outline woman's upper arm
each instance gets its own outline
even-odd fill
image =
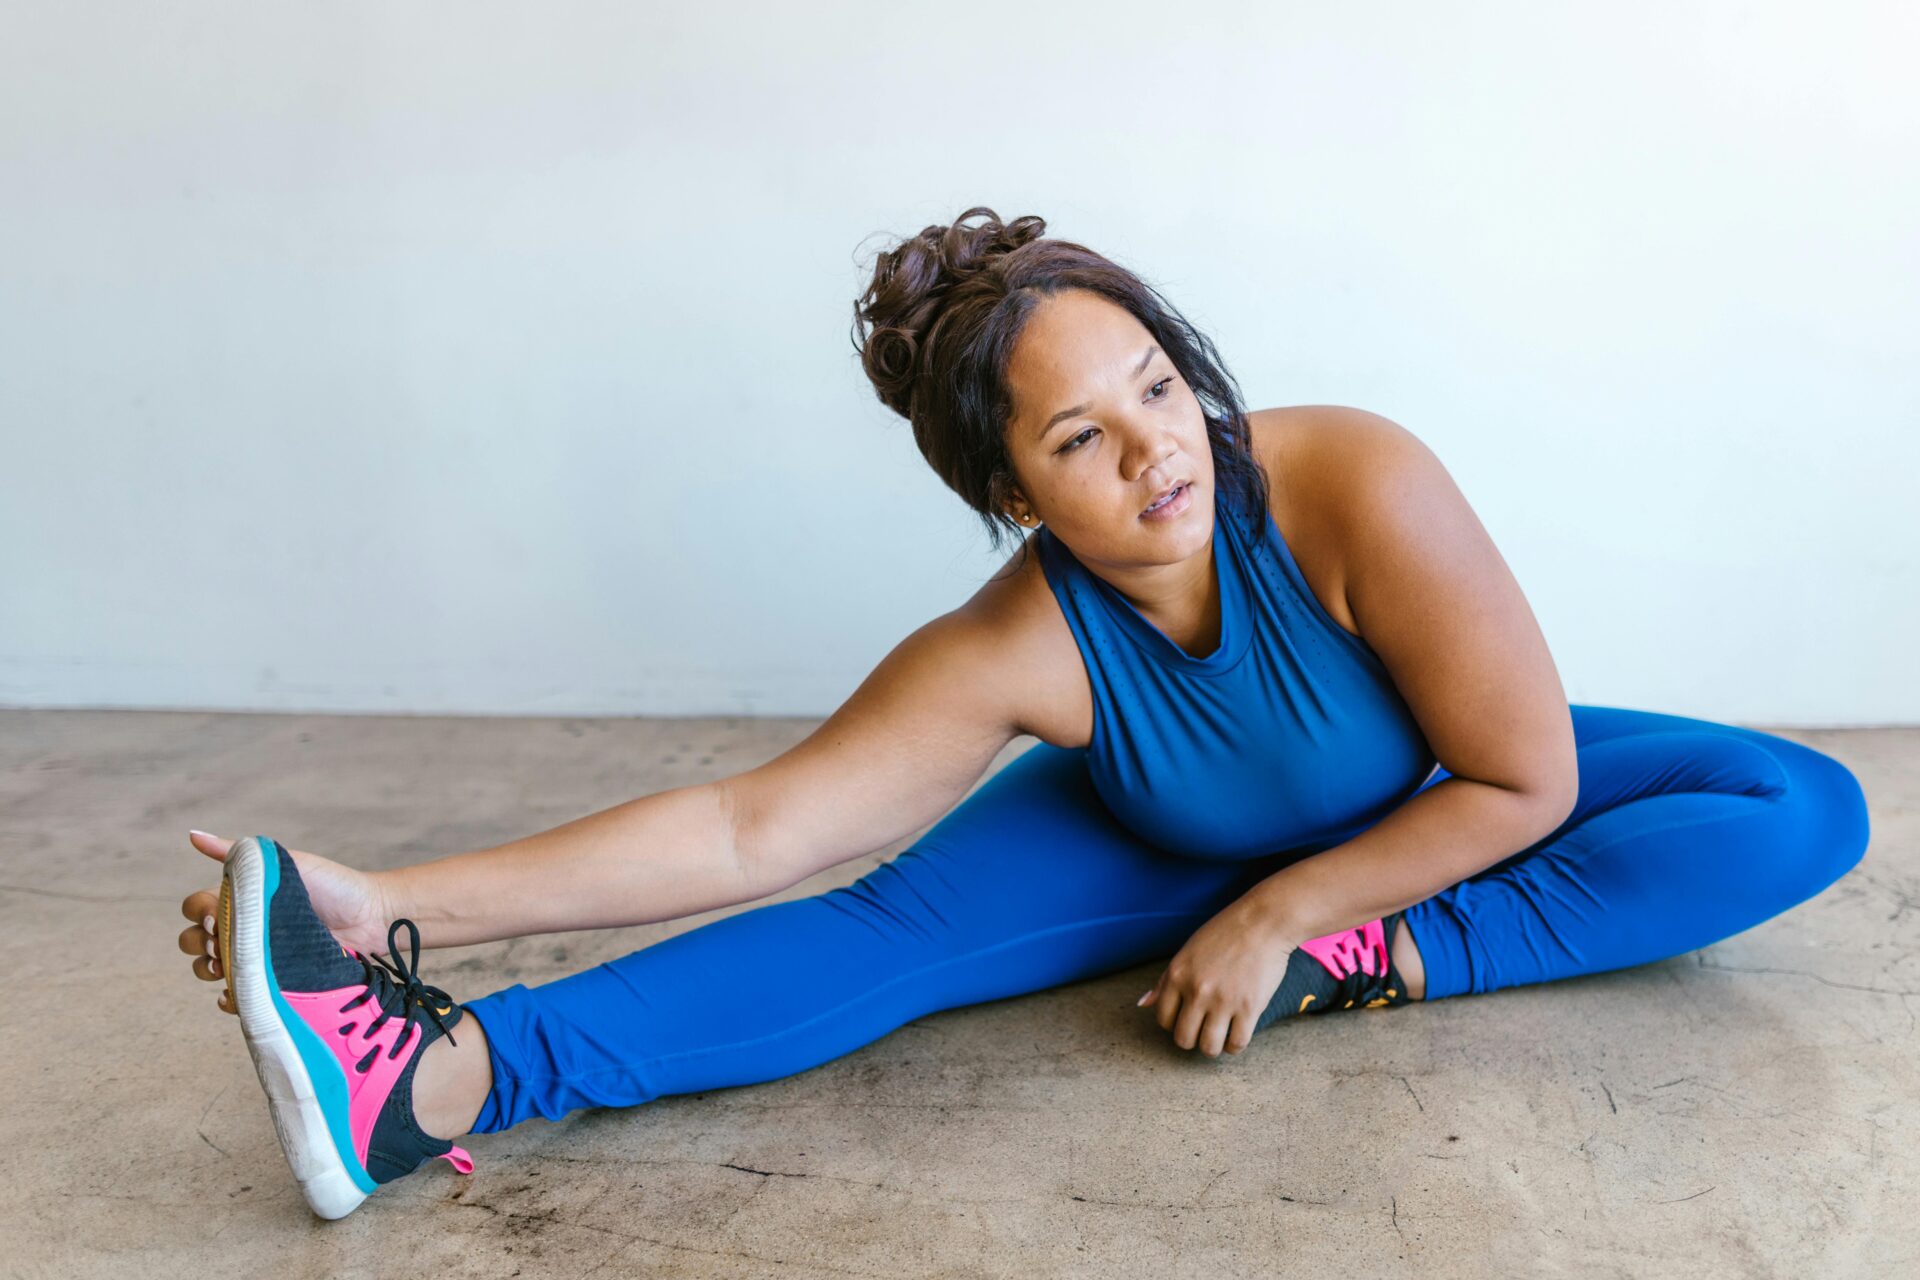
[[[725,780],[734,812],[735,838],[741,861],[763,897],[845,861],[883,847],[931,825],[965,795],[1005,745],[1021,732],[1011,684],[1019,667],[1007,662],[993,623],[973,613],[958,611],[938,616],[906,637],[879,663],[846,701],[808,737],[771,761]]]
[[[1432,450],[1405,428],[1379,415],[1340,408],[1338,446],[1350,452],[1338,495],[1347,553],[1346,598],[1364,640],[1381,659],[1448,774],[1475,779],[1534,797],[1558,821],[1572,809],[1578,792],[1578,766],[1569,704],[1542,630],[1506,561],[1451,476]]]

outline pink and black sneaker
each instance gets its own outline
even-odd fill
[[[1351,929],[1304,941],[1290,956],[1287,970],[1269,1005],[1256,1022],[1255,1033],[1280,1019],[1304,1013],[1315,1014],[1354,1007],[1373,1008],[1411,1003],[1403,977],[1391,962],[1390,941],[1403,913],[1397,912]]]
[[[466,1151],[418,1129],[411,1104],[413,1075],[426,1046],[458,1024],[464,1010],[444,993],[418,979],[419,930],[410,920],[395,920],[388,931],[389,960],[359,955],[340,944],[314,912],[290,853],[267,836],[237,840],[225,858],[217,921],[227,985],[286,1157],[313,1211],[325,1219],[343,1218],[380,1185],[409,1173],[431,1157],[444,1158],[463,1174],[474,1168]],[[410,935],[411,960],[400,961],[396,937],[403,926]]]

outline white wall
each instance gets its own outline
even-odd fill
[[[1394,417],[1436,448],[1497,540],[1540,616],[1571,698],[1759,724],[1871,724],[1920,721],[1920,288],[1920,94],[1910,73],[1920,22],[1903,3],[1044,4],[991,8],[900,4],[4,4],[0,57],[0,702],[8,705],[519,714],[827,714],[904,634],[967,597],[995,565],[971,513],[941,486],[861,377],[846,330],[873,249],[979,202],[1049,223],[1144,273],[1217,340],[1251,405],[1350,403]]]

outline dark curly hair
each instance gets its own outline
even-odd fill
[[[1268,479],[1251,452],[1250,428],[1238,387],[1211,343],[1139,276],[1080,244],[1044,237],[1046,222],[1030,214],[1005,224],[991,208],[975,205],[948,226],[932,225],[878,254],[870,286],[854,305],[853,343],[879,400],[908,420],[920,451],[942,480],[981,516],[995,551],[1003,547],[1003,531],[1026,533],[1003,507],[1015,478],[1005,440],[1012,405],[1004,374],[1020,334],[1041,299],[1067,289],[1087,289],[1125,308],[1147,329],[1193,391],[1203,409],[1219,492],[1236,498],[1248,521],[1249,545],[1258,545],[1267,531]],[[977,214],[986,220],[978,226],[964,225]]]

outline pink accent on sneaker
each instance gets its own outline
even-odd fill
[[[435,1158],[446,1159],[460,1174],[471,1174],[475,1168],[468,1153],[463,1149],[457,1146],[453,1146],[450,1151]]]
[[[370,1037],[364,1031],[380,1014],[380,1005],[372,998],[342,1013],[341,1006],[368,990],[362,983],[330,991],[308,993],[281,991],[283,998],[332,1052],[345,1078],[350,1102],[349,1125],[358,1159],[364,1169],[371,1133],[392,1090],[417,1049],[423,1030],[398,1016],[391,1017]],[[395,1057],[388,1056],[404,1030],[408,1035],[408,1047]],[[357,1070],[359,1061],[375,1047],[379,1050],[366,1072]]]
[[[1373,975],[1384,975],[1388,970],[1389,958],[1382,919],[1376,919],[1358,927],[1304,941],[1300,945],[1337,979],[1344,979],[1357,970]]]

